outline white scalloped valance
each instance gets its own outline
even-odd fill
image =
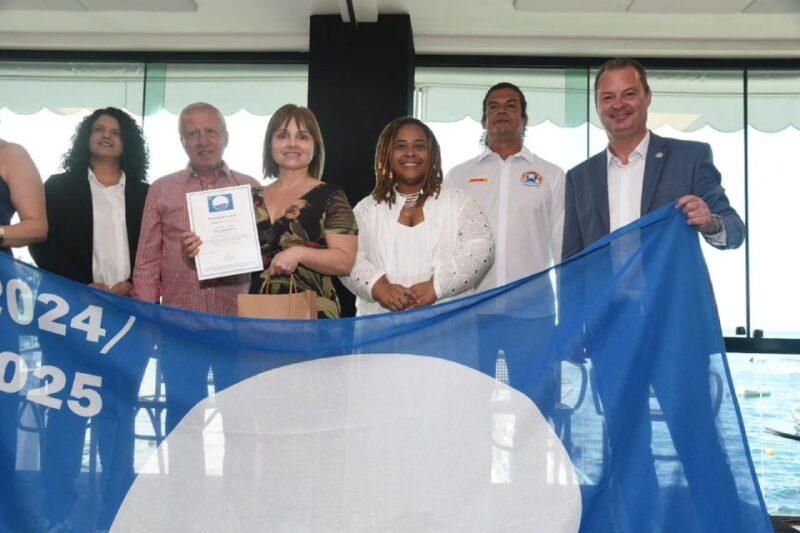
[[[137,115],[141,115],[144,103],[145,83],[147,79],[148,109],[163,108],[176,115],[187,104],[200,100],[214,103],[228,116],[242,109],[256,115],[267,116],[286,102],[305,104],[307,97],[307,66],[300,65],[159,64],[147,70],[144,63],[31,62],[0,62],[0,107],[7,108],[18,114],[33,114],[45,108],[60,114],[73,114],[82,110],[111,106],[124,108]]]
[[[141,115],[144,83],[144,65],[121,63],[78,63],[62,62],[54,63],[32,62],[0,62],[0,106],[9,109],[18,114],[34,114],[45,108],[60,114],[73,114],[85,109],[92,109],[111,106],[127,109]]]
[[[418,68],[416,72],[416,94],[417,114],[424,120],[434,122],[456,122],[468,116],[480,121],[482,100],[489,86],[501,81],[509,81],[521,87],[528,102],[529,124],[536,125],[547,120],[562,127],[572,127],[586,123],[587,117],[594,125],[599,125],[592,98],[594,73],[584,69],[500,69]],[[647,73],[653,93],[649,125],[654,128],[667,124],[680,131],[695,131],[707,125],[719,131],[728,132],[741,131],[744,125],[744,74],[742,70],[727,70],[713,71],[688,69],[683,71],[652,70]],[[781,131],[790,126],[800,129],[800,71],[748,71],[748,122],[750,126],[765,132]]]
[[[228,116],[243,109],[255,115],[267,116],[284,103],[306,104],[308,71],[306,65],[162,64],[95,62],[0,62],[0,106],[19,114],[32,114],[44,108],[65,115],[99,107],[116,106],[141,116],[146,101],[148,112],[164,109],[175,115],[187,104],[200,100],[212,102]],[[416,70],[415,106],[417,115],[424,120],[434,122],[456,122],[467,116],[480,120],[482,100],[487,88],[498,81],[510,81],[522,87],[528,100],[529,124],[536,125],[548,120],[562,127],[580,126],[588,121],[600,125],[590,97],[594,74],[587,69],[522,68],[514,69],[424,67]],[[654,95],[650,111],[650,127],[657,127],[667,124],[681,131],[694,131],[707,125],[719,131],[730,132],[742,130],[745,121],[743,70],[686,70],[650,70],[649,79]],[[778,132],[791,126],[800,130],[800,71],[748,71],[747,119],[750,126],[765,132]]]
[[[201,100],[213,103],[226,115],[231,115],[243,109],[255,115],[263,116],[270,115],[278,108],[288,102],[306,106],[308,86],[308,69],[306,65],[232,65],[224,64],[182,65],[167,65],[164,99],[164,108],[173,113],[177,113],[188,104]]]

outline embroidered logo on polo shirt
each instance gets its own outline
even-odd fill
[[[534,171],[528,171],[521,174],[520,179],[521,183],[526,186],[537,187],[541,187],[544,181],[542,176],[538,173]]]
[[[467,179],[468,183],[484,183],[489,182],[489,178],[487,177],[472,177]]]

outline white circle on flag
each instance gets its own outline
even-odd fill
[[[581,494],[570,457],[544,417],[527,396],[478,371],[439,358],[399,354],[372,354],[330,357],[282,367],[244,380],[196,406],[154,453],[142,470],[157,472],[159,459],[168,465],[169,474],[140,473],[117,514],[112,531],[518,531],[575,532],[580,528]],[[221,415],[224,447],[210,445],[214,439],[204,424]]]

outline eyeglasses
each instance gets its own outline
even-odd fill
[[[217,139],[224,133],[217,129],[211,128],[207,128],[203,130],[196,129],[188,132],[184,132],[182,135],[185,140],[191,142],[195,142],[199,140],[203,135],[211,139]]]

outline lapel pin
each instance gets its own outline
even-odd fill
[[[655,158],[662,158],[664,154],[662,153],[664,152],[658,152],[655,154]]]

